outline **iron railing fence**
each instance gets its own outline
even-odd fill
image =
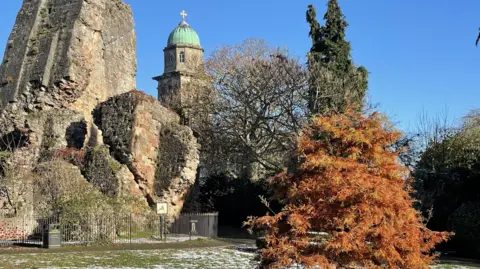
[[[62,245],[86,245],[102,243],[107,244],[161,243],[166,242],[175,242],[193,240],[200,238],[214,238],[218,236],[218,213],[194,213],[192,214],[183,214],[172,221],[165,221],[162,217],[154,215],[143,216],[133,215],[107,215],[87,217],[74,221],[69,219],[54,217],[41,218],[26,215],[11,217],[0,217],[0,246],[6,246],[24,244],[41,246],[50,224],[59,224]]]

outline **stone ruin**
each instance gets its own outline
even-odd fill
[[[195,180],[199,159],[197,142],[190,128],[179,124],[179,115],[164,107],[152,97],[135,90],[136,58],[136,41],[132,11],[129,6],[119,0],[24,0],[6,47],[5,55],[0,66],[0,138],[0,152],[13,145],[25,160],[25,170],[34,167],[41,158],[43,149],[58,151],[71,149],[86,152],[81,176],[106,195],[119,195],[136,197],[153,207],[157,201],[168,202],[170,218],[180,213],[186,195]]]

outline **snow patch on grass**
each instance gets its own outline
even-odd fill
[[[143,268],[166,269],[206,269],[245,269],[254,268],[257,263],[254,259],[257,252],[255,245],[241,245],[227,248],[222,247],[177,249],[137,250],[121,250],[113,251],[83,252],[57,253],[27,254],[18,254],[0,255],[0,267],[15,268],[30,268],[34,267],[38,268],[61,269],[85,268],[92,269],[136,269]],[[464,263],[451,261],[444,264],[436,265],[431,268],[435,269],[479,269],[480,266],[473,263]]]

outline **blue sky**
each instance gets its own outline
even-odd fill
[[[426,111],[432,115],[444,111],[447,106],[450,118],[459,118],[471,109],[480,107],[480,48],[475,48],[474,43],[480,24],[480,1],[474,0],[453,1],[449,0],[339,0],[340,4],[350,26],[347,31],[347,38],[352,44],[352,54],[355,62],[366,67],[370,73],[369,95],[371,102],[379,105],[379,109],[387,114],[405,130],[412,128],[419,113]],[[288,47],[291,53],[303,58],[309,49],[310,43],[305,15],[307,5],[311,3],[317,7],[317,13],[323,17],[326,7],[326,0],[248,0],[236,1],[214,0],[203,1],[195,0],[172,1],[156,0],[124,0],[132,6],[136,24],[138,61],[137,88],[156,96],[156,83],[150,78],[163,73],[163,51],[169,34],[180,20],[179,12],[184,8],[189,15],[186,20],[198,33],[207,56],[218,46],[239,43],[250,37],[263,38],[275,46]],[[4,0],[0,12],[0,52],[1,56],[22,0]]]

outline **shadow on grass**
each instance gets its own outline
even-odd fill
[[[228,248],[230,249],[241,252],[248,253],[256,253],[258,251],[257,247],[253,246],[233,246]]]
[[[439,260],[440,260],[440,264],[445,264],[459,266],[467,266],[470,268],[480,268],[480,260],[470,259],[457,257],[447,256],[441,256]]]

